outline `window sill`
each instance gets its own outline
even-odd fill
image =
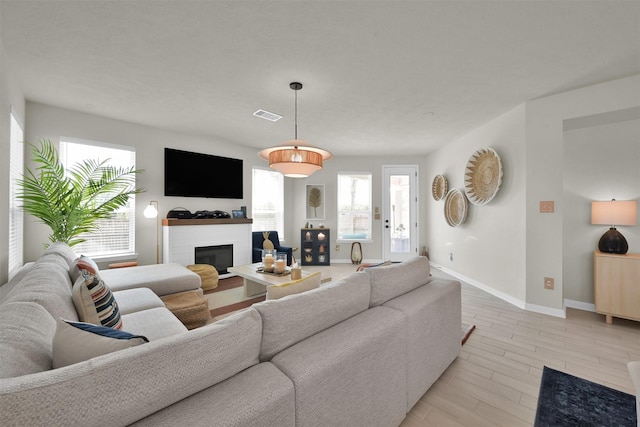
[[[137,260],[139,254],[135,253],[124,253],[120,254],[104,255],[99,255],[93,256],[89,255],[89,257],[97,263],[109,263],[127,261]]]

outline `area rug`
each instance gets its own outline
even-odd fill
[[[234,276],[218,280],[218,286],[215,288],[207,290],[204,290],[204,294],[207,294],[219,292],[239,287],[243,286],[243,279],[238,276]]]
[[[624,426],[635,427],[637,422],[634,396],[608,387],[549,368],[545,366],[543,371],[535,423],[535,427],[592,426]]]
[[[475,329],[476,326],[463,323],[462,326],[462,344],[463,346],[471,334]]]

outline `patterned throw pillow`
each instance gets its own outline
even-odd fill
[[[82,255],[75,259],[70,269],[69,270],[69,274],[72,282],[75,283],[81,275],[81,271],[85,270],[92,274],[97,275],[99,271],[97,264],[90,258],[86,256]]]
[[[117,303],[110,289],[99,276],[90,273],[86,270],[82,270],[81,275],[74,284],[72,292],[72,297],[79,319],[84,322],[100,325],[117,329],[121,329],[122,325],[121,317]]]
[[[85,323],[68,321],[58,318],[56,325],[56,331],[53,338],[52,351],[53,367],[57,368],[80,362],[95,357],[142,344],[149,341],[146,337],[132,334],[110,328]]]

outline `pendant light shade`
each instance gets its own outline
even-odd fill
[[[261,150],[258,155],[269,162],[269,167],[279,172],[288,177],[299,178],[304,178],[323,168],[323,161],[330,159],[333,156],[328,151],[310,146],[304,141],[297,139],[297,91],[302,88],[302,84],[297,82],[291,82],[290,88],[296,91],[295,102],[295,139],[287,142],[283,145]]]

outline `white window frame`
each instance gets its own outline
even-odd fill
[[[73,247],[74,251],[79,254],[83,254],[102,261],[123,258],[129,258],[136,255],[135,250],[135,220],[136,216],[135,207],[135,196],[132,194],[127,205],[114,213],[113,218],[125,218],[125,220],[103,219],[98,220],[100,227],[97,233],[86,233],[81,236],[88,240]],[[90,153],[82,157],[102,161],[113,157],[108,154],[99,154],[107,150],[117,150],[122,151],[124,156],[129,156],[128,161],[117,162],[112,159],[106,163],[110,165],[126,167],[135,167],[136,152],[134,147],[62,136],[60,140],[60,160],[67,171],[80,160],[76,154],[80,149]],[[119,232],[113,229],[118,227],[118,222],[124,224],[124,229]],[[117,239],[115,245],[109,242],[109,235]],[[92,150],[97,154],[91,154]]]
[[[274,230],[278,232],[278,236],[281,243],[285,241],[284,226],[284,176],[280,173],[266,168],[254,167],[252,169],[252,231],[269,231]],[[273,202],[273,208],[268,208],[264,202],[264,196],[268,197],[269,201]],[[266,215],[272,215],[272,219],[267,221],[261,219]],[[275,227],[268,225],[276,223]],[[256,174],[259,175],[257,180]]]
[[[337,175],[337,228],[336,241],[339,243],[345,243],[357,241],[362,242],[371,242],[373,230],[372,225],[372,206],[373,174],[370,172],[339,172]],[[352,181],[354,177],[366,177],[368,184],[368,194],[364,195],[360,195],[360,204],[366,208],[363,209],[354,209],[352,202],[345,201],[352,198],[351,187],[347,189],[342,183],[343,177]],[[352,223],[354,214],[367,217],[363,222],[367,227],[361,231],[366,235],[363,237],[353,237],[354,235],[362,233],[353,229],[352,224],[347,225],[343,223],[345,220],[350,219]],[[349,233],[345,232],[347,229]]]
[[[24,128],[23,123],[13,107],[10,107],[10,137],[9,152],[10,156],[9,193],[9,236],[8,259],[8,276],[10,280],[23,264],[24,212],[17,196],[21,190],[17,180],[22,179],[24,172]]]

